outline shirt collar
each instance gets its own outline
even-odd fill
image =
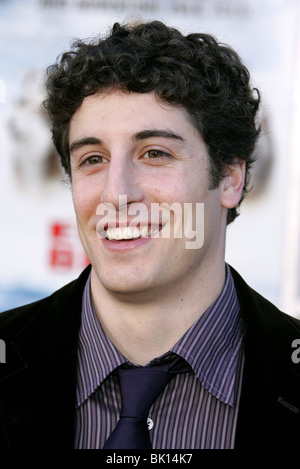
[[[187,361],[205,388],[217,398],[225,403],[233,406],[235,399],[235,380],[242,339],[239,314],[239,306],[235,289],[229,266],[226,264],[226,280],[223,290],[216,300],[181,338],[170,351],[179,355]],[[77,394],[77,405],[81,405],[98,387],[107,377],[115,369],[128,361],[116,348],[105,333],[97,317],[92,303],[89,278],[84,289],[82,307],[82,323],[79,338]]]
[[[240,308],[232,276],[228,265],[226,263],[226,279],[225,284],[221,293],[213,303],[172,348],[172,351],[183,357],[190,365],[206,389],[217,398],[226,404],[233,406],[235,402],[235,394],[237,381],[236,379],[239,361],[241,357],[242,345],[242,336],[240,316],[239,314]]]
[[[124,363],[128,361],[117,349],[106,335],[97,317],[92,303],[92,299],[90,289],[90,275],[84,288],[82,304],[82,322],[79,337],[78,360],[77,383],[77,404],[81,405],[97,388],[107,377],[112,371]]]

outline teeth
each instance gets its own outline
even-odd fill
[[[144,237],[148,236],[148,231],[149,231],[147,227],[143,227],[141,230],[141,237]]]
[[[148,227],[143,227],[140,229],[136,227],[132,228],[133,227],[116,227],[118,228],[107,229],[106,234],[106,238],[110,240],[122,240],[135,239],[141,237],[148,237],[158,233],[159,229],[152,230],[151,228],[149,231]]]

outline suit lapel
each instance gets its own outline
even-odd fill
[[[13,337],[7,348],[7,373],[2,375],[1,384],[1,400],[3,407],[4,420],[8,423],[5,430],[7,440],[13,442],[13,447],[23,448],[72,448],[74,443],[76,384],[78,337],[81,321],[82,292],[90,271],[88,267],[81,275],[78,280],[68,285],[44,300],[24,309],[23,315],[28,318],[19,333]]]
[[[244,342],[245,361],[239,410],[236,435],[236,448],[272,448],[297,447],[299,443],[300,407],[300,373],[299,366],[295,365],[291,359],[291,344],[294,339],[299,336],[299,323],[278,311],[274,306],[249,287],[235,271],[231,269],[235,283],[241,307],[241,313]]]

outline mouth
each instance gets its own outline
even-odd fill
[[[108,228],[108,226],[105,230],[105,238],[110,241],[126,242],[140,238],[148,238],[153,237],[159,233],[160,228],[155,228],[155,229],[145,226],[141,228],[135,227],[125,226],[127,227],[122,227]]]

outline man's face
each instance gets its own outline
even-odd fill
[[[69,138],[71,157],[72,192],[80,238],[92,265],[92,275],[100,287],[119,295],[141,294],[145,297],[148,293],[152,295],[170,292],[175,288],[183,288],[205,273],[223,251],[226,211],[222,205],[222,188],[209,190],[209,161],[205,144],[183,109],[165,104],[152,93],[126,93],[115,91],[86,97],[81,106],[72,117]],[[204,234],[204,242],[195,249],[188,248],[184,228],[181,236],[175,235],[175,226],[184,225],[184,212],[171,210],[174,203],[183,208],[185,203],[191,217],[194,229]],[[125,227],[135,220],[140,213],[138,230],[124,231]],[[205,222],[196,216],[196,204],[204,206]],[[158,219],[155,212],[164,206],[168,207]],[[166,224],[170,228],[163,235],[163,229]],[[134,211],[134,207],[141,208],[141,212]],[[149,233],[150,228],[159,233]],[[108,216],[105,207],[110,209]]]

